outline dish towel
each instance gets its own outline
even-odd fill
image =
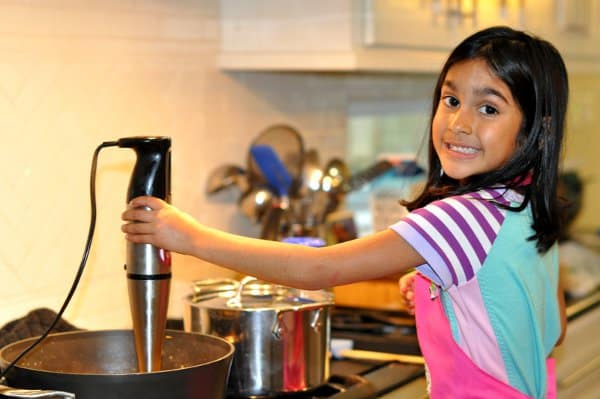
[[[30,311],[26,316],[9,322],[0,329],[0,348],[19,340],[42,335],[52,323],[57,315],[57,313],[47,308],[41,308]],[[62,332],[79,330],[80,329],[61,318],[51,332]]]

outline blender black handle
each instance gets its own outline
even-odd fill
[[[143,136],[141,137],[134,137],[122,138],[118,140],[119,147],[132,148],[136,153],[137,159],[132,173],[127,195],[127,201],[139,196],[150,196],[157,197],[169,202],[171,197],[170,177],[171,159],[171,140],[169,137],[155,136]]]

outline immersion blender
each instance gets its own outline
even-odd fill
[[[161,371],[161,353],[166,324],[171,276],[171,260],[169,252],[149,244],[137,244],[128,242],[125,268],[127,273],[129,297],[139,372]],[[127,202],[138,196],[154,196],[170,202],[170,157],[171,139],[167,137],[152,137],[133,137],[118,139],[118,146],[133,149],[136,153],[137,158],[128,188]]]

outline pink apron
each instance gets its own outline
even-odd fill
[[[418,338],[422,353],[426,361],[430,382],[430,399],[492,399],[496,398],[509,399],[524,399],[529,397],[505,383],[493,377],[478,367],[463,351],[453,339],[450,324],[443,310],[440,297],[431,300],[429,293],[430,281],[421,275],[417,273],[415,280],[415,313]],[[556,399],[556,391],[554,369],[554,359],[548,359],[547,364],[548,389],[546,395],[546,399]]]

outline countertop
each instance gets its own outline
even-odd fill
[[[596,290],[596,291],[586,296],[580,298],[572,299],[567,299],[566,304],[566,311],[567,319],[570,320],[574,319],[578,317],[586,312],[591,310],[600,304],[600,290]]]

